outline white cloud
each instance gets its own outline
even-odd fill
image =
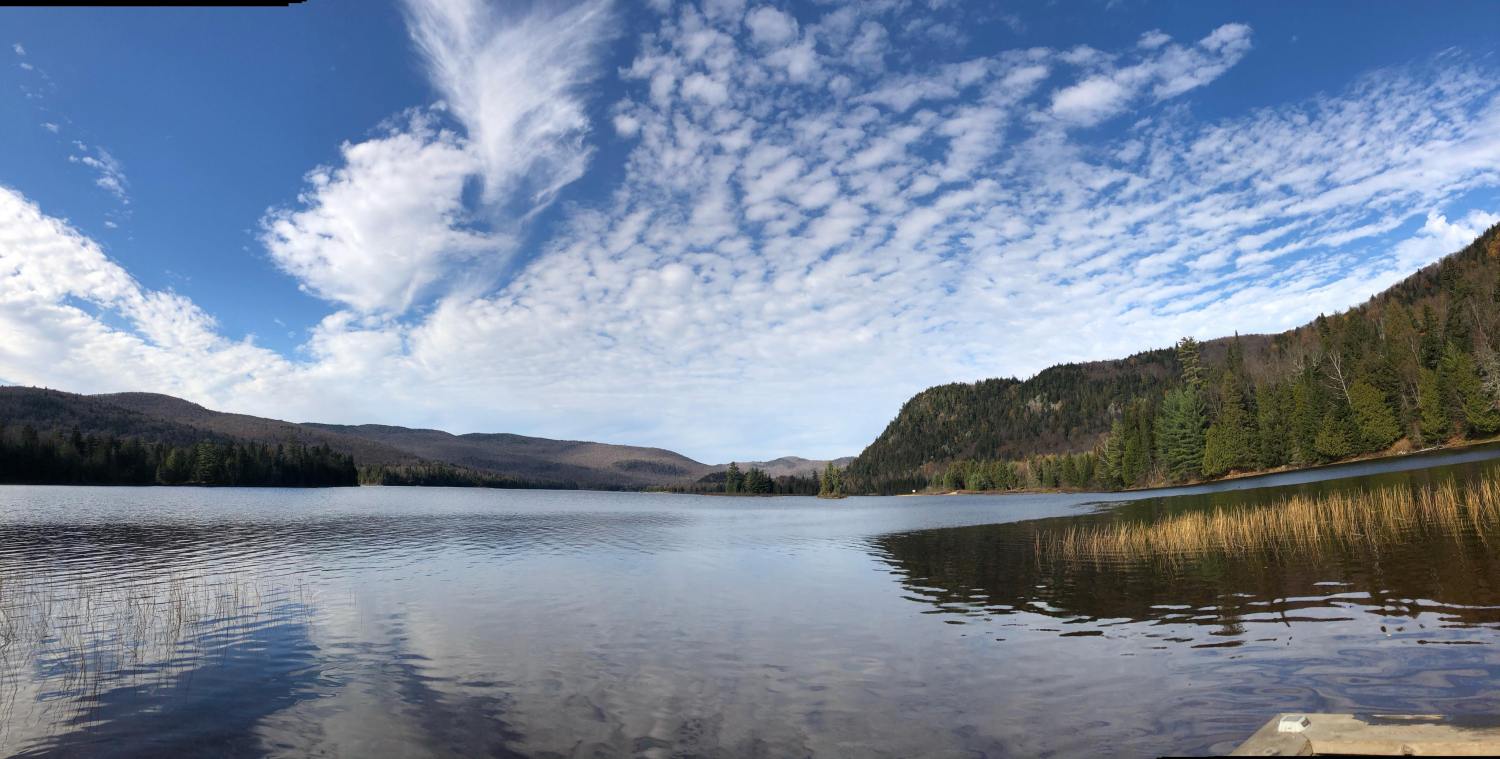
[[[1103,70],[1055,93],[1052,102],[1051,113],[1064,121],[1083,126],[1092,125],[1118,114],[1135,98],[1147,92],[1157,101],[1175,97],[1211,82],[1241,60],[1251,47],[1251,28],[1245,24],[1231,23],[1219,27],[1192,46],[1170,44],[1170,39],[1158,32],[1148,32],[1138,45],[1149,53],[1145,59],[1131,66],[1115,67],[1105,64],[1096,50],[1074,51],[1063,59],[1076,65],[1099,67]]]
[[[683,94],[700,101],[710,106],[716,106],[721,105],[729,99],[728,89],[724,82],[701,73],[695,73],[684,80],[682,86]]]
[[[12,48],[15,54],[19,56],[23,57],[27,55],[27,51],[21,43],[17,42],[12,44]]]
[[[87,241],[13,194],[0,199],[24,210],[0,217],[1,272],[0,326],[0,377],[82,390],[159,389],[234,410],[330,421],[371,421],[659,444],[705,459],[852,453],[874,436],[910,393],[937,382],[1033,372],[1056,361],[1106,358],[1168,343],[1177,336],[1277,330],[1352,304],[1462,242],[1495,217],[1471,209],[1494,199],[1500,172],[1500,99],[1492,64],[1454,59],[1372,73],[1329,95],[1202,122],[1187,108],[1152,108],[1206,85],[1248,54],[1249,29],[1228,24],[1187,45],[1144,37],[1121,52],[1090,48],[1005,50],[980,59],[918,65],[897,55],[909,27],[900,8],[824,7],[775,49],[752,38],[755,9],[732,2],[667,8],[623,73],[619,102],[600,104],[628,149],[620,184],[567,207],[514,277],[497,285],[461,286],[509,251],[507,222],[550,200],[534,189],[567,180],[588,161],[589,126],[551,116],[578,105],[590,62],[535,87],[572,105],[537,110],[541,131],[485,105],[458,106],[458,94],[500,85],[474,61],[500,55],[486,40],[560,39],[551,27],[518,38],[502,31],[517,23],[465,2],[412,13],[414,34],[450,52],[426,55],[441,90],[457,125],[429,115],[344,148],[336,166],[312,172],[297,206],[269,214],[265,232],[274,260],[336,306],[293,360],[218,336],[211,320],[180,296],[145,291]],[[807,87],[772,55],[814,40]],[[501,132],[547,144],[541,164],[507,154]],[[1056,128],[1122,115],[1136,108],[1152,113],[1113,132]],[[74,301],[128,315],[126,330]],[[483,184],[485,201],[466,204],[465,182]],[[524,111],[541,96],[504,93]],[[595,17],[567,16],[595,35]],[[428,297],[432,307],[412,314],[406,306]],[[1391,239],[1426,218],[1408,241]]]
[[[45,129],[54,134],[59,133],[60,129],[58,124],[51,122],[44,122],[40,125]]]
[[[449,272],[449,266],[498,249],[500,241],[468,229],[463,193],[466,180],[478,170],[477,160],[454,133],[434,127],[431,115],[413,114],[408,122],[382,136],[360,143],[342,145],[339,168],[320,167],[307,175],[307,189],[299,196],[300,210],[274,209],[262,222],[262,241],[279,267],[300,280],[309,291],[364,312],[402,312]]]
[[[468,287],[482,289],[506,262],[516,229],[583,173],[593,149],[584,143],[589,125],[579,87],[592,77],[597,49],[609,33],[608,4],[590,1],[556,13],[540,5],[527,14],[508,16],[481,0],[410,0],[406,5],[410,32],[426,63],[429,76],[462,127],[462,133],[440,127],[443,110],[413,114],[374,139],[341,147],[341,166],[319,168],[307,174],[308,187],[298,198],[301,208],[272,209],[262,221],[262,239],[275,262],[311,292],[364,313],[401,314],[443,282],[455,282],[455,267],[462,268]],[[465,189],[472,180],[480,185],[482,199],[476,208],[466,202]],[[615,125],[625,135],[631,127],[630,116],[621,115]]]
[[[1398,271],[1414,271],[1443,256],[1465,247],[1486,229],[1500,222],[1500,214],[1475,209],[1459,220],[1450,221],[1444,214],[1434,211],[1428,211],[1423,226],[1411,237],[1394,246],[1395,260],[1394,268]]]
[[[185,299],[172,293],[146,290],[103,253],[99,246],[63,223],[43,215],[37,207],[12,190],[0,186],[0,333],[7,336],[0,344],[0,374],[14,381],[89,391],[155,387],[193,397],[225,397],[233,386],[270,380],[284,369],[285,362],[271,353],[217,337],[213,319]],[[113,313],[129,328],[112,327],[98,312]]]
[[[123,204],[129,204],[128,187],[129,183],[124,173],[123,165],[106,150],[96,146],[89,152],[70,155],[68,160],[73,163],[80,164],[94,170],[96,174],[95,184],[108,192]],[[87,146],[75,140],[74,145],[84,152],[90,150]]]
[[[798,33],[798,25],[795,19],[783,12],[768,6],[761,6],[748,13],[745,18],[745,25],[750,29],[752,38],[758,44],[775,47],[779,47],[795,39]]]
[[[489,203],[519,204],[527,214],[550,202],[559,190],[582,175],[592,151],[584,142],[589,125],[580,88],[594,76],[599,46],[613,33],[608,1],[592,0],[555,13],[538,3],[527,14],[508,16],[483,0],[407,0],[410,32],[426,60],[429,76],[464,125],[471,150],[481,159],[484,194]]]
[[[1120,111],[1133,93],[1122,84],[1107,76],[1095,76],[1060,91],[1054,96],[1052,103],[1052,113],[1066,120],[1082,123],[1094,123]]]
[[[1171,41],[1171,37],[1159,30],[1153,29],[1142,34],[1137,42],[1138,46],[1144,49],[1151,50],[1157,49]]]

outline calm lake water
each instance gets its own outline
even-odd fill
[[[1293,490],[1464,479],[1492,469],[1500,451],[1490,449],[1190,489],[1175,499],[1149,494],[813,499],[736,499],[648,494],[381,488],[316,490],[0,487],[0,753],[28,755],[613,756],[951,756],[1144,755],[1227,751],[1278,710],[1500,713],[1500,568],[1482,535],[1419,535],[1376,552],[1349,550],[1298,559],[1106,564],[1041,561],[1028,538],[1038,529],[1262,499]]]

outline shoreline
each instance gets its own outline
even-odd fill
[[[1139,493],[1162,490],[1173,490],[1233,481],[1242,481],[1296,472],[1313,472],[1375,462],[1461,452],[1486,446],[1500,444],[1500,434],[1491,437],[1392,453],[1388,451],[1363,454],[1339,461],[1300,467],[1288,466],[1243,472],[1234,472],[1218,478],[1105,490],[1094,490],[1075,488],[1025,488],[1006,490],[974,490],[924,491],[894,494],[895,497],[934,496],[1054,494],[1059,493]]]

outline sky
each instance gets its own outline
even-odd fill
[[[1054,363],[1114,358],[1192,337],[1279,331],[1354,305],[1500,222],[1500,16],[1489,3],[969,3],[941,0],[781,3],[744,0],[490,3],[479,0],[314,0],[279,9],[0,9],[0,382],[84,392],[152,391],[177,395],[216,409],[301,421],[392,424],[660,446],[706,461],[854,455],[871,441],[911,395],[933,384],[1032,374]]]

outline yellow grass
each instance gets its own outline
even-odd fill
[[[1175,515],[1152,522],[1116,522],[1077,527],[1041,536],[1035,542],[1038,552],[1051,558],[1108,560],[1175,557],[1208,554],[1284,553],[1309,550],[1332,544],[1374,544],[1399,538],[1415,530],[1435,527],[1456,536],[1470,529],[1482,535],[1487,527],[1500,526],[1500,480],[1490,476],[1459,487],[1453,483],[1415,489],[1397,487],[1315,496],[1291,496],[1269,506],[1219,509]]]

